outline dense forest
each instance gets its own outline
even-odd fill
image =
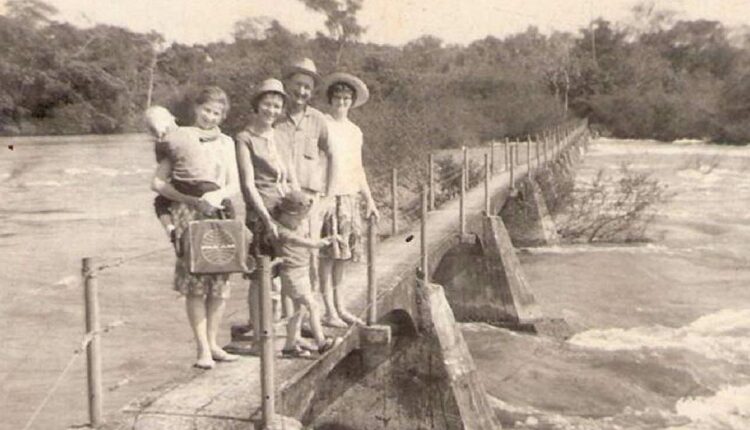
[[[394,150],[419,152],[424,146],[441,147],[477,143],[486,139],[529,135],[568,116],[586,117],[604,133],[622,137],[663,139],[704,138],[722,142],[750,141],[750,43],[746,34],[712,21],[683,21],[668,13],[654,13],[645,5],[635,7],[631,25],[598,19],[576,33],[542,34],[535,28],[503,38],[488,37],[463,46],[446,44],[429,34],[399,47],[360,42],[365,29],[355,19],[363,0],[345,0],[344,7],[331,0],[299,0],[327,17],[326,30],[313,36],[293,33],[271,18],[247,17],[236,22],[233,41],[200,45],[167,44],[160,34],[137,34],[126,29],[103,25],[83,29],[55,20],[56,10],[41,0],[6,0],[6,15],[0,17],[0,131],[1,135],[117,133],[141,129],[140,114],[150,102],[175,106],[184,93],[197,86],[210,83],[225,88],[233,106],[224,128],[232,134],[242,127],[250,113],[249,100],[255,84],[268,76],[280,76],[281,66],[291,57],[303,55],[314,58],[323,73],[341,69],[357,74],[369,84],[373,100],[353,115],[377,150],[371,151],[369,157],[388,157]]]

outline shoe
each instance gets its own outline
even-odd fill
[[[310,359],[314,359],[309,351],[298,347],[293,348],[295,349],[282,349],[281,354],[282,358],[295,358]]]

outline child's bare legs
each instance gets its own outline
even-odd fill
[[[325,334],[322,327],[319,309],[318,310],[317,304],[312,294],[303,296],[304,307],[305,305],[308,310],[309,316],[310,328],[315,339],[319,347],[326,343]]]
[[[211,349],[208,336],[206,312],[206,299],[202,296],[186,296],[186,309],[189,323],[193,332],[197,346],[197,360],[194,366],[210,370],[214,365],[214,361],[211,355]]]
[[[322,292],[325,311],[324,321],[326,325],[342,328],[346,327],[346,323],[341,318],[338,311],[335,300],[334,285],[332,282],[334,266],[334,260],[329,258],[319,258],[319,275],[320,285]]]
[[[160,223],[164,229],[166,231],[167,235],[171,237],[171,232],[175,230],[175,226],[173,224],[172,218],[170,214],[162,214],[158,216],[158,219]]]
[[[210,295],[206,297],[205,305],[206,309],[207,331],[207,339],[212,359],[216,361],[235,361],[238,357],[223,350],[217,343],[217,337],[221,321],[226,305],[225,299],[221,297],[214,297]]]
[[[334,298],[336,308],[341,319],[348,324],[351,325],[356,323],[363,324],[361,320],[346,310],[342,302],[341,286],[343,279],[347,262],[344,260],[335,260],[334,258],[333,263],[332,278]]]
[[[293,302],[294,310],[293,314],[288,319],[286,327],[286,340],[283,349],[287,351],[295,350],[297,347],[299,332],[302,319],[305,313],[305,309],[301,305],[300,301],[294,300]]]

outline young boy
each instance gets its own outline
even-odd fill
[[[303,225],[312,205],[312,200],[300,191],[291,191],[283,197],[275,211],[274,218],[278,225],[278,239],[273,240],[275,253],[282,259],[280,270],[282,293],[291,298],[294,304],[294,313],[288,320],[286,342],[282,351],[282,356],[291,358],[298,357],[307,357],[311,354],[298,346],[298,338],[302,319],[306,311],[309,312],[311,330],[318,346],[318,353],[322,354],[342,342],[341,338],[325,338],[321,324],[319,311],[316,307],[311,288],[309,275],[310,265],[310,253],[312,249],[318,249],[331,244],[337,239],[333,237],[318,239],[311,239],[305,234]]]
[[[200,132],[199,142],[205,142],[217,139],[220,135],[220,130],[200,131],[194,127],[178,127],[174,117],[166,108],[159,106],[154,106],[147,109],[144,114],[148,130],[155,140],[154,147],[157,164],[166,157],[173,161],[173,172],[177,172],[171,179],[171,184],[179,192],[195,197],[200,197],[209,192],[215,191],[220,188],[216,182],[204,178],[210,176],[203,174],[216,168],[215,160],[205,160],[206,157],[191,157],[195,152],[188,134]],[[177,246],[173,221],[169,208],[172,201],[159,194],[154,201],[154,207],[157,217],[174,245]],[[230,199],[225,199],[222,203],[225,212],[226,218],[234,218],[234,212]],[[199,159],[202,166],[197,166],[195,161],[187,161]]]

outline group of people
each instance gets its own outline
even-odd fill
[[[217,343],[217,334],[230,289],[228,274],[193,274],[181,256],[184,236],[190,221],[235,216],[230,197],[241,191],[246,208],[245,223],[252,237],[251,255],[269,255],[280,260],[278,274],[287,320],[287,337],[281,354],[287,357],[309,357],[315,352],[322,354],[340,342],[339,338],[326,337],[322,325],[343,328],[362,322],[344,307],[341,287],[347,262],[358,259],[361,253],[361,201],[368,217],[379,217],[362,164],[363,133],[348,117],[350,109],[361,107],[370,98],[367,86],[356,76],[340,71],[321,78],[312,60],[305,58],[287,65],[282,80],[268,79],[258,85],[251,101],[253,112],[248,125],[233,139],[221,132],[219,126],[229,112],[229,98],[219,87],[206,87],[194,98],[192,126],[178,126],[169,111],[160,107],[150,108],[145,115],[155,142],[157,165],[151,188],[159,194],[154,203],[159,219],[175,245],[178,254],[173,287],[186,297],[187,316],[197,344],[196,368],[211,369],[216,362],[237,360],[237,356],[224,351]],[[256,272],[249,275],[248,308],[256,346],[259,339],[259,279]],[[300,339],[301,324],[306,315],[316,343],[314,347]],[[310,100],[318,88],[327,102],[326,114],[310,106]],[[313,292],[319,289],[322,293],[325,309],[322,316]]]

